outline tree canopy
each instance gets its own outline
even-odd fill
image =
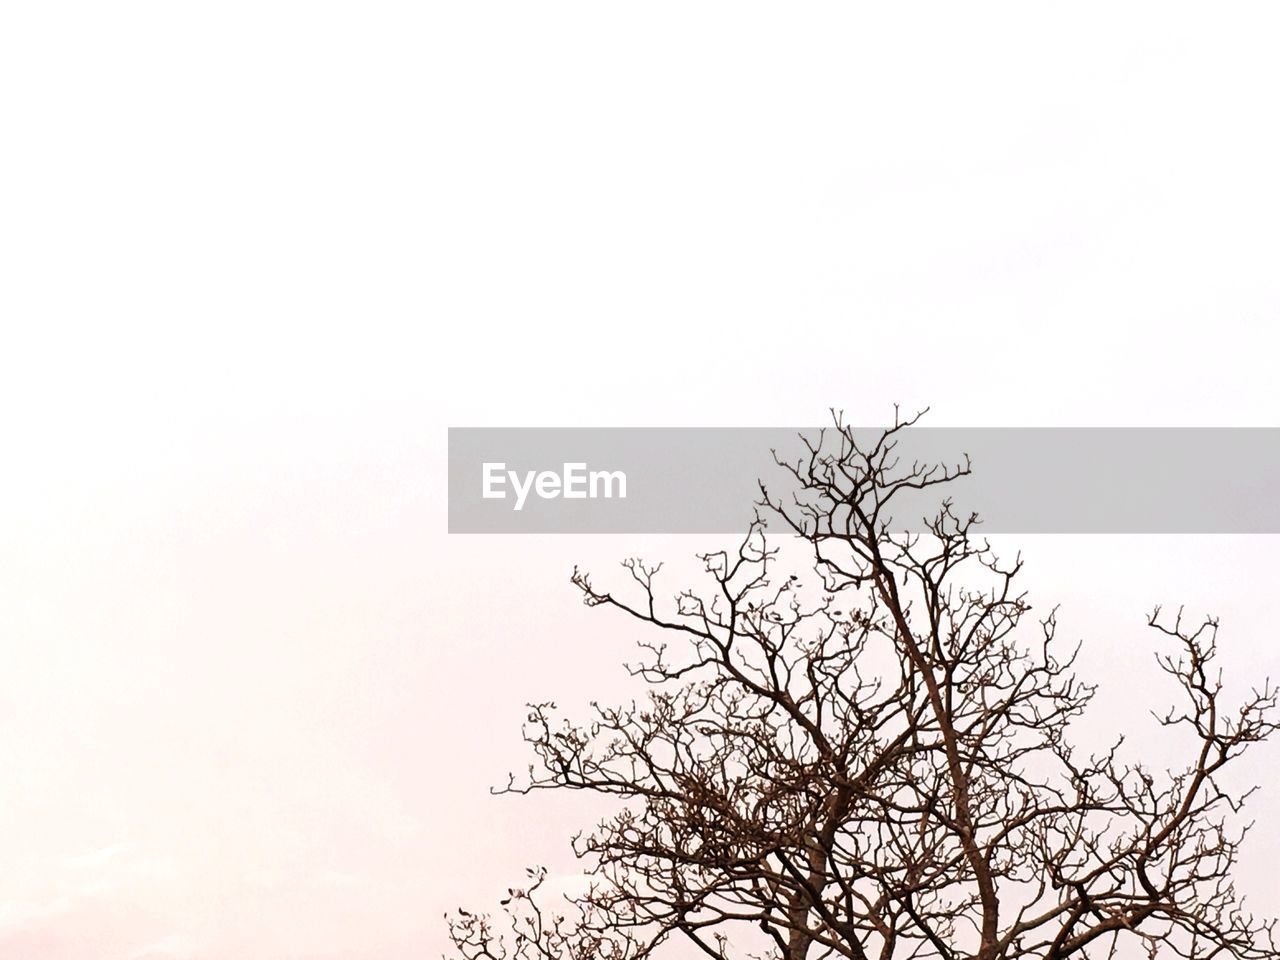
[[[1073,745],[1069,729],[1095,692],[1073,673],[1077,649],[1057,638],[1054,613],[1035,619],[1017,581],[1022,559],[1002,560],[977,533],[977,517],[955,511],[944,488],[971,468],[900,462],[896,448],[909,417],[862,444],[839,418],[794,460],[778,459],[787,482],[784,496],[762,485],[757,519],[736,550],[706,554],[704,585],[663,594],[659,566],[629,559],[624,586],[606,589],[577,569],[571,578],[587,604],[634,618],[651,628],[632,671],[646,683],[647,696],[634,704],[596,706],[584,721],[567,720],[549,703],[531,705],[523,734],[535,757],[527,780],[512,780],[507,791],[581,790],[616,798],[616,813],[572,841],[592,884],[581,896],[546,898],[543,871],[534,869],[493,915],[461,911],[448,920],[452,942],[464,960],[636,960],[683,941],[693,952],[723,960],[741,957],[957,960],[1064,960],[1069,957],[1275,958],[1274,922],[1247,913],[1231,881],[1246,826],[1237,817],[1249,791],[1231,791],[1220,776],[1227,765],[1275,731],[1276,690],[1268,683],[1228,702],[1214,660],[1218,623],[1153,612],[1149,621],[1160,641],[1158,659],[1178,703],[1158,716],[1167,727],[1186,727],[1194,747],[1176,770],[1150,770],[1116,745],[1086,754]],[[937,489],[939,506],[925,534],[894,533],[891,509],[906,494]]]

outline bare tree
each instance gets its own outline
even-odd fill
[[[780,461],[796,490],[776,498],[763,486],[758,520],[736,552],[706,554],[707,589],[659,597],[657,567],[629,560],[630,598],[600,588],[578,570],[572,578],[588,605],[613,609],[655,628],[633,672],[647,682],[647,699],[626,707],[599,706],[584,724],[563,720],[550,703],[531,706],[524,734],[536,757],[527,781],[512,781],[506,791],[583,790],[618,798],[617,812],[573,843],[592,880],[589,893],[545,901],[541,870],[508,896],[498,917],[460,911],[448,921],[454,947],[466,960],[640,958],[680,939],[709,957],[990,959],[1121,956],[1275,958],[1275,924],[1247,914],[1230,880],[1245,827],[1234,822],[1249,791],[1232,791],[1219,776],[1246,748],[1275,732],[1276,691],[1269,683],[1229,707],[1214,662],[1217,622],[1151,615],[1164,647],[1157,659],[1179,694],[1180,705],[1157,716],[1166,727],[1185,727],[1193,747],[1182,769],[1158,773],[1122,759],[1120,744],[1085,758],[1072,747],[1066,733],[1095,692],[1073,676],[1074,651],[1055,638],[1055,616],[1023,626],[1030,605],[1014,585],[1022,562],[1002,563],[946,500],[923,536],[892,533],[889,510],[904,493],[943,486],[970,468],[900,464],[894,451],[910,417],[861,446],[839,418],[796,462]],[[785,537],[765,540],[766,522],[782,526]],[[798,545],[806,563],[787,566]]]

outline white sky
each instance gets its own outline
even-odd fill
[[[933,425],[1277,425],[1274,328],[1280,308],[1280,129],[1276,124],[1278,12],[1269,4],[915,5],[887,10],[735,4],[7,3],[0,26],[0,820],[0,955],[69,960],[381,960],[439,953],[446,907],[491,904],[529,861],[565,866],[563,838],[593,815],[573,801],[494,801],[484,791],[524,761],[516,733],[524,699],[578,700],[615,691],[628,636],[578,604],[565,578],[576,561],[607,572],[620,556],[693,552],[699,543],[664,538],[447,538],[444,529],[447,425],[755,425],[817,423],[835,405],[861,423],[882,420],[892,403],[934,406]],[[1093,730],[1140,723],[1133,696],[1151,649],[1140,616],[1156,601],[1222,613],[1224,658],[1239,680],[1278,674],[1275,538],[1026,538],[1030,584],[1043,606],[1062,600],[1064,631],[1088,638],[1086,669],[1105,686]],[[1260,830],[1244,875],[1259,908],[1280,912],[1275,831]],[[1280,811],[1273,789],[1254,808],[1263,823]]]

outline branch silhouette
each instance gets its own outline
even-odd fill
[[[511,890],[497,917],[461,911],[448,919],[453,948],[465,960],[633,960],[679,940],[710,957],[999,960],[1137,956],[1260,960],[1277,957],[1275,921],[1250,916],[1230,880],[1247,828],[1236,821],[1249,792],[1231,792],[1219,776],[1228,764],[1275,732],[1276,689],[1268,683],[1231,707],[1214,664],[1218,623],[1153,613],[1149,622],[1163,644],[1157,659],[1179,701],[1156,718],[1190,733],[1194,747],[1180,770],[1152,771],[1121,759],[1121,743],[1086,757],[1073,748],[1067,731],[1095,693],[1072,672],[1077,650],[1057,640],[1055,614],[1024,624],[1031,607],[1016,585],[1022,559],[1003,562],[976,533],[977,516],[958,514],[945,498],[922,536],[892,533],[890,511],[905,495],[940,488],[971,471],[968,461],[950,466],[900,463],[897,440],[918,414],[860,444],[838,415],[795,462],[775,457],[788,482],[785,498],[762,486],[756,522],[735,551],[705,554],[705,587],[660,595],[660,566],[626,560],[629,585],[615,594],[576,569],[571,579],[588,605],[610,609],[653,628],[632,670],[648,687],[642,703],[594,707],[591,718],[575,724],[547,703],[531,705],[523,734],[535,757],[527,781],[511,781],[506,791],[581,790],[617,798],[618,812],[572,842],[592,881],[586,894],[546,900],[543,871],[531,869],[526,887]]]

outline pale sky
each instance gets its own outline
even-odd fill
[[[690,555],[697,538],[448,537],[445,532],[445,428],[480,425],[788,425],[820,422],[834,405],[864,424],[884,420],[893,404],[933,406],[933,425],[1278,425],[1274,335],[1280,309],[1280,129],[1275,125],[1280,15],[1272,5],[1099,4],[785,8],[752,4],[12,3],[0,12],[0,464],[0,957],[64,960],[385,960],[441,954],[445,909],[492,905],[529,862],[567,871],[566,838],[596,815],[576,798],[490,799],[486,789],[526,763],[517,734],[525,700],[602,698],[626,688],[617,666],[634,634],[580,605],[566,579],[574,562],[610,575],[620,557]],[[1155,602],[1221,614],[1228,680],[1280,676],[1280,541],[1272,537],[1022,538],[1034,601],[1063,604],[1063,632],[1086,639],[1084,673],[1104,688],[1081,736],[1146,730],[1135,689],[1164,702],[1142,617]],[[1258,910],[1280,914],[1278,791],[1268,788],[1252,807],[1261,824],[1240,875]],[[1260,780],[1280,759],[1275,747],[1254,762]]]

